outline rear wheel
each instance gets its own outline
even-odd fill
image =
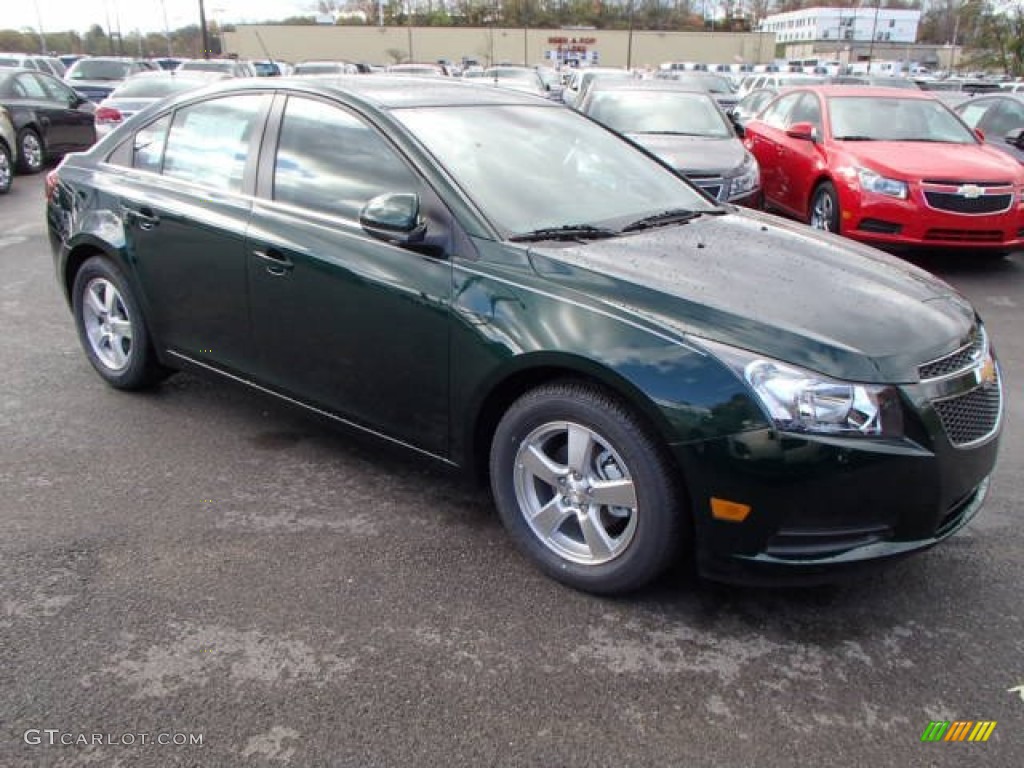
[[[826,180],[817,186],[812,196],[810,211],[809,224],[813,228],[835,233],[839,233],[840,212],[838,198],[834,185]]]
[[[143,315],[126,279],[119,269],[105,258],[93,257],[86,261],[77,273],[73,288],[73,312],[81,344],[90,362],[102,378],[115,388],[129,390],[140,389],[154,384],[167,375],[167,371],[157,362]]]
[[[39,135],[32,128],[25,128],[18,135],[18,145],[19,149],[18,168],[22,173],[35,174],[42,170],[44,164],[45,154],[43,144]]]
[[[7,145],[0,141],[0,194],[6,194],[12,188],[14,169],[13,160],[11,152]]]
[[[619,594],[642,587],[664,572],[678,551],[681,538],[683,509],[671,465],[661,446],[628,408],[596,387],[580,383],[565,382],[543,386],[524,395],[510,407],[497,428],[491,451],[491,484],[500,517],[517,545],[546,573],[571,587],[598,594]]]

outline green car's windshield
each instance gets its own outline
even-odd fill
[[[716,207],[671,171],[635,147],[571,110],[522,105],[398,109],[393,112],[437,159],[494,225],[512,236],[549,228],[587,225],[616,228],[653,213],[668,210],[712,211]]]

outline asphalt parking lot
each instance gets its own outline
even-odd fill
[[[121,394],[103,385],[86,362],[53,277],[43,218],[43,178],[20,176],[0,207],[0,604],[0,766],[642,766],[883,766],[1024,765],[1024,693],[1009,690],[1024,685],[1024,539],[1021,501],[1024,497],[1024,253],[997,264],[950,258],[923,262],[969,296],[986,319],[1004,368],[1008,407],[1000,462],[987,506],[968,528],[939,548],[851,584],[805,590],[755,590],[694,583],[682,571],[638,596],[612,601],[575,593],[539,575],[508,543],[486,495],[431,465],[341,432],[226,384],[181,374],[148,395]],[[987,743],[921,743],[931,720],[997,722]]]

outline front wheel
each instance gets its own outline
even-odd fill
[[[830,182],[825,181],[818,185],[813,193],[811,202],[809,223],[812,228],[839,234],[840,209],[837,195],[834,185]]]
[[[664,572],[680,548],[684,510],[670,462],[656,439],[623,404],[591,385],[566,382],[541,387],[525,394],[510,407],[497,428],[491,450],[490,468],[492,489],[500,517],[519,548],[550,576],[572,587],[597,594],[618,594],[638,589]]]
[[[114,264],[100,257],[93,257],[85,262],[76,275],[73,287],[73,312],[81,344],[92,366],[107,383],[118,389],[131,390],[140,389],[156,383],[168,373],[157,362],[142,312],[124,275]]]

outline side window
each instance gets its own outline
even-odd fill
[[[144,127],[135,134],[132,151],[132,167],[142,170],[159,173],[161,169],[168,130],[172,116],[168,114]]]
[[[822,128],[821,111],[818,99],[813,93],[804,93],[788,116],[786,122],[787,127],[800,122],[804,122],[811,123],[817,130],[820,137]]]
[[[760,117],[761,120],[773,128],[784,129],[787,124],[786,117],[802,94],[796,93],[794,94],[788,94],[776,100],[772,105],[768,107]]]
[[[994,108],[989,110],[981,126],[982,130],[990,141],[1001,141],[1006,134],[1024,126],[1024,104],[1014,100],[1006,99],[998,102]]]
[[[343,109],[311,99],[290,97],[286,106],[275,161],[273,195],[275,200],[320,212],[356,219],[362,206],[375,196],[390,192],[419,192],[421,188],[419,181],[392,148],[373,128]]]
[[[248,94],[214,99],[181,109],[176,112],[166,142],[162,174],[227,191],[241,191],[251,137],[264,100],[262,94]]]
[[[70,105],[73,95],[73,91],[54,78],[43,76],[36,77],[41,83],[51,99],[65,104]]]
[[[969,102],[960,112],[960,116],[967,125],[972,128],[977,128],[980,122],[992,105],[991,103],[979,102]]]
[[[25,98],[36,100],[48,100],[48,96],[42,85],[34,75],[26,73],[16,77],[15,86],[15,91]]]

